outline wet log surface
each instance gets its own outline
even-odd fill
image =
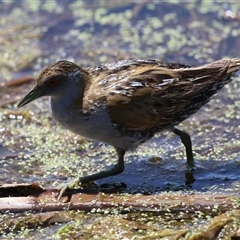
[[[225,212],[237,207],[240,197],[226,194],[175,194],[158,194],[154,195],[130,194],[106,193],[87,189],[71,190],[59,202],[57,198],[59,191],[58,189],[43,189],[37,185],[33,184],[7,184],[0,187],[0,211],[8,211],[19,212],[28,210],[29,211],[45,212],[46,211],[62,211],[67,209],[70,210],[77,210],[90,211],[97,208],[101,210],[107,209],[116,208],[123,212],[132,212],[136,211],[147,212],[159,212],[157,213],[186,211],[189,213],[194,213],[195,211],[208,212],[208,214],[212,211],[214,212],[217,207],[218,212]]]

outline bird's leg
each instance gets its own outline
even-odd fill
[[[116,175],[122,173],[124,170],[124,157],[125,151],[123,149],[117,148],[116,147],[117,157],[118,155],[118,160],[117,164],[113,166],[110,170],[105,170],[95,174],[83,177],[82,177],[78,180],[82,183],[87,183],[91,181],[93,181],[104,178]]]
[[[187,158],[187,162],[188,166],[192,169],[194,166],[194,162],[192,148],[192,144],[191,139],[189,134],[180,130],[176,128],[172,128],[172,132],[173,132],[180,137],[181,140],[185,147],[186,151]]]
[[[192,148],[192,144],[191,139],[189,134],[180,130],[176,128],[172,128],[172,130],[175,134],[179,136],[181,140],[185,147],[186,151],[187,158],[187,162],[189,169],[185,174],[185,180],[186,186],[191,188],[193,183],[195,182],[195,178],[193,173],[194,167],[194,162]]]
[[[82,177],[76,179],[69,185],[62,188],[58,196],[58,200],[60,200],[63,195],[66,191],[67,189],[71,189],[78,185],[80,185],[80,183],[86,183],[100,179],[116,175],[122,173],[124,170],[124,158],[125,150],[124,150],[120,148],[115,148],[117,153],[118,159],[118,160],[117,164],[113,166],[114,167],[109,170],[105,170],[98,173],[93,174],[88,176]]]

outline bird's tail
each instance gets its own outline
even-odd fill
[[[236,72],[240,70],[240,58],[235,58],[231,59],[225,59],[229,61],[229,66],[227,70],[227,74],[235,73]]]

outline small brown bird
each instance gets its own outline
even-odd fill
[[[211,97],[227,83],[231,80],[231,76],[240,69],[240,58],[220,60],[197,67],[154,60],[146,60],[140,59],[126,60],[103,64],[98,67],[83,69],[74,63],[64,60],[48,65],[40,74],[33,89],[19,102],[18,107],[21,107],[37,98],[44,96],[50,96],[51,107],[53,118],[65,128],[84,137],[104,142],[115,147],[118,158],[117,164],[111,169],[87,176],[78,178],[74,183],[84,183],[122,173],[124,169],[124,155],[127,150],[136,148],[140,144],[153,137],[155,133],[168,129],[178,135],[186,148],[187,162],[190,167],[194,166],[191,140],[188,134],[174,127],[196,112],[209,101]],[[67,187],[60,193],[61,197]]]

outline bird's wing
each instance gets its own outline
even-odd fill
[[[204,104],[208,101],[209,96],[205,94],[210,87],[214,88],[214,83],[226,72],[226,67],[221,64],[205,65],[201,67],[185,67],[182,65],[170,67],[157,64],[142,63],[140,64],[131,64],[123,69],[112,70],[110,74],[104,71],[105,76],[101,75],[97,76],[94,84],[92,84],[92,90],[89,91],[89,95],[95,96],[98,103],[102,99],[107,105],[113,123],[118,124],[126,129],[137,130],[143,130],[155,127],[163,127],[171,125],[176,115],[184,111],[186,116],[183,120],[198,110]],[[213,89],[209,95],[213,95],[217,90]],[[185,110],[187,108],[191,109],[189,111]]]
[[[175,113],[181,111],[188,103],[193,93],[198,91],[197,87],[187,79],[182,79],[180,75],[172,70],[161,68],[152,68],[146,67],[137,69],[134,73],[129,76],[124,85],[119,86],[116,90],[111,91],[107,99],[107,103],[111,117],[114,123],[118,124],[128,129],[135,130],[140,130],[149,129],[158,126],[169,126],[173,120]]]

